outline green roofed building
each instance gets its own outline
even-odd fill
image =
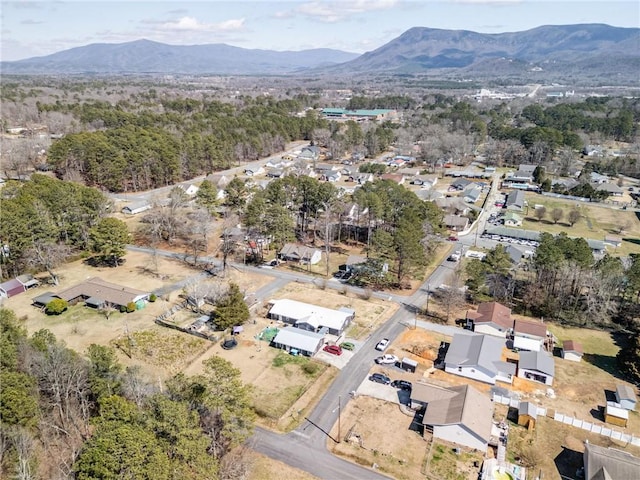
[[[396,110],[388,109],[368,109],[350,110],[339,108],[324,108],[321,112],[323,117],[327,119],[364,121],[368,120],[379,121],[388,121],[397,120],[398,116]]]

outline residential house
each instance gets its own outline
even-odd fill
[[[622,244],[622,238],[618,236],[614,235],[606,235],[604,239],[604,241],[605,245],[609,246],[613,246],[615,248],[619,248]]]
[[[596,191],[605,192],[610,196],[622,196],[624,192],[621,188],[614,184],[606,182],[606,183],[599,184],[595,187]]]
[[[182,189],[187,195],[191,196],[195,195],[198,191],[199,187],[193,184],[179,184],[178,187]]]
[[[380,177],[381,180],[388,180],[400,185],[404,184],[405,179],[403,175],[397,174],[384,173]]]
[[[520,350],[534,351],[538,352],[544,348],[544,344],[547,338],[547,331],[546,326],[543,322],[528,321],[520,319],[515,319],[513,327],[513,348]]]
[[[411,393],[411,399],[412,405],[421,406],[425,409],[422,421],[425,433],[432,433],[433,437],[439,439],[459,445],[485,452],[488,446],[491,434],[494,406],[489,397],[469,385],[463,385],[447,388],[421,383],[414,383]]]
[[[425,187],[430,188],[434,187],[437,183],[438,177],[437,175],[419,175],[411,178],[411,183],[415,185],[419,185]]]
[[[13,278],[15,279],[8,280],[0,284],[0,297],[9,298],[24,292],[26,289],[25,285],[18,280],[19,279]]]
[[[515,246],[510,244],[505,249],[506,253],[510,256],[511,261],[514,265],[518,265],[522,262],[523,258],[526,258],[527,254]]]
[[[229,183],[233,179],[228,176],[223,174],[211,174],[206,176],[204,180],[206,180],[219,190],[224,190]]]
[[[520,355],[518,366],[518,377],[542,383],[551,386],[553,382],[555,367],[553,358],[547,351],[522,351]]]
[[[270,178],[280,178],[284,176],[285,176],[285,170],[281,168],[268,168],[266,171],[266,176]]]
[[[52,300],[61,298],[57,294],[50,292],[46,292],[37,296],[32,299],[32,305],[38,308],[42,309],[46,307]]]
[[[572,178],[566,179],[552,180],[552,191],[556,191],[556,189],[567,190],[567,191],[579,185],[581,183],[577,180]]]
[[[596,172],[591,172],[590,175],[590,183],[595,184],[604,184],[608,182],[609,181],[609,177],[607,175],[603,175]]]
[[[146,201],[142,201],[136,202],[127,205],[121,209],[122,213],[129,215],[136,215],[152,208],[152,204]]]
[[[483,191],[482,187],[475,184],[470,184],[462,191],[462,196],[465,202],[473,204],[477,202]]]
[[[323,334],[292,327],[281,328],[272,341],[273,345],[290,353],[293,351],[306,356],[312,356],[316,354],[324,344],[324,336]]]
[[[578,342],[573,340],[567,340],[563,342],[561,354],[564,359],[576,362],[580,362],[582,358],[583,354],[583,349],[582,345]]]
[[[436,198],[435,202],[438,207],[452,214],[462,215],[466,216],[471,209],[475,209],[478,207],[473,207],[466,203],[459,197],[442,197],[440,198]]]
[[[96,308],[101,308],[107,305],[117,308],[126,307],[131,303],[136,304],[137,308],[142,308],[149,297],[151,293],[107,282],[97,277],[92,277],[79,284],[55,294],[70,304],[75,304],[81,301],[85,302],[85,305]]]
[[[245,175],[250,176],[260,175],[265,173],[265,169],[263,166],[259,165],[257,166],[249,167],[244,170]]]
[[[322,254],[319,249],[314,248],[292,243],[286,243],[278,254],[280,259],[314,265],[320,262]]]
[[[348,176],[348,181],[353,182],[354,182],[361,185],[366,183],[367,182],[371,182],[375,179],[373,174],[371,173],[356,173]]]
[[[367,262],[367,258],[362,256],[356,255],[349,255],[345,263],[345,270],[349,272],[355,272]]]
[[[351,202],[345,206],[342,212],[342,217],[343,223],[354,223],[358,224],[368,213],[368,206],[361,210],[359,205],[355,202]]]
[[[319,146],[313,145],[303,147],[298,155],[297,154],[298,158],[314,161],[317,161],[320,157],[321,150]]]
[[[469,219],[466,217],[455,215],[449,215],[444,215],[444,223],[447,228],[454,231],[459,232],[466,230],[469,224]]]
[[[599,446],[587,441],[585,444],[585,448],[583,456],[584,468],[584,480],[627,480],[640,478],[640,459],[627,452],[612,448]]]
[[[623,408],[627,410],[635,410],[636,405],[637,401],[635,393],[633,388],[629,385],[619,384],[616,388],[615,394],[617,403]]]
[[[487,335],[468,333],[454,335],[445,357],[445,371],[452,374],[469,378],[494,385],[498,381],[511,383],[516,371],[516,365],[501,360],[504,343],[502,339]]]
[[[534,180],[534,172],[536,168],[536,165],[524,164],[520,164],[517,171],[508,173],[505,178],[505,182],[512,183],[532,183]]]
[[[513,320],[511,316],[511,309],[497,302],[484,302],[479,305],[476,311],[469,310],[466,315],[467,323],[472,326],[474,332],[505,338],[508,332],[513,326]]]
[[[453,181],[450,185],[449,190],[453,190],[462,191],[466,188],[471,184],[474,183],[469,180],[464,178],[457,178],[457,179]]]
[[[310,331],[318,332],[325,329],[332,335],[340,336],[348,326],[355,316],[355,312],[347,308],[341,308],[337,310],[330,309],[323,307],[287,299],[281,299],[270,302],[272,305],[268,313],[269,318],[291,324],[298,328]]]
[[[518,227],[522,226],[522,224],[523,220],[521,216],[516,213],[511,211],[506,213],[503,218],[504,218],[504,225],[507,227]]]
[[[35,279],[32,274],[24,274],[16,277],[16,278],[20,283],[24,285],[26,291],[30,288],[36,287],[40,284],[39,280]]]
[[[507,210],[522,211],[524,207],[525,203],[525,195],[524,191],[520,190],[514,190],[509,193],[506,200],[505,206]]]

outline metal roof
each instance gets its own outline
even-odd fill
[[[274,343],[309,352],[315,352],[318,348],[320,343],[324,342],[324,335],[293,327],[286,327],[279,330],[273,340]]]
[[[519,367],[528,370],[535,370],[554,377],[555,368],[554,359],[547,352],[541,351],[520,351]]]

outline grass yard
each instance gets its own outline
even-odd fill
[[[249,476],[248,475],[247,480],[279,480],[283,479],[292,480],[318,480],[316,477],[302,470],[300,470],[256,452],[251,452],[249,460],[252,464]]]
[[[606,235],[614,235],[621,236],[624,240],[621,246],[614,251],[616,255],[627,255],[631,253],[640,253],[640,221],[634,211],[607,207],[544,196],[529,192],[525,196],[529,206],[522,225],[523,229],[547,232],[554,234],[564,232],[573,237],[581,237],[599,240],[603,240]],[[566,219],[570,210],[578,204],[582,216],[574,226],[570,226]],[[547,211],[546,217],[541,221],[536,220],[534,213],[534,205],[544,205]],[[555,208],[561,208],[565,216],[555,225],[550,218],[550,212]],[[622,233],[618,230],[623,226],[626,227]]]
[[[455,449],[450,445],[446,445],[435,440],[430,451],[431,455],[427,463],[427,476],[431,478],[453,480],[475,480],[478,476],[478,472],[479,468],[473,466],[475,461],[479,465],[482,465],[483,455],[479,452],[471,452],[462,450],[459,454],[455,454]]]

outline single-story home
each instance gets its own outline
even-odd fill
[[[122,213],[129,215],[135,215],[143,212],[148,210],[152,208],[152,204],[146,201],[139,201],[141,202],[136,202],[128,205],[122,208]]]
[[[411,393],[411,399],[412,405],[424,406],[423,424],[425,432],[431,432],[433,437],[466,447],[476,449],[484,453],[487,448],[491,434],[494,407],[490,398],[471,386],[464,385],[447,388],[440,387],[430,384],[414,383]]]
[[[451,182],[450,186],[450,190],[457,190],[461,191],[465,189],[468,186],[473,183],[473,182],[465,178],[459,178]]]
[[[516,365],[501,360],[504,340],[493,336],[468,333],[470,334],[454,334],[450,345],[445,356],[445,371],[452,374],[469,378],[494,385],[498,381],[512,383],[516,370]]]
[[[564,340],[561,354],[564,359],[577,362],[580,362],[584,353],[581,343],[571,340]]]
[[[623,480],[640,478],[640,459],[627,452],[612,448],[599,446],[587,441],[585,444],[585,448],[583,456],[584,468],[584,480]]]
[[[552,385],[555,372],[555,367],[553,358],[547,351],[525,351],[520,353],[517,376],[519,377],[538,382],[551,386]]]
[[[479,198],[482,193],[482,187],[475,184],[473,184],[466,187],[463,192],[462,196],[465,202],[473,204],[473,203],[477,202]]]
[[[365,265],[367,261],[367,258],[359,255],[349,255],[345,263],[345,271],[355,272],[361,267]]]
[[[614,235],[606,235],[604,239],[604,244],[612,246],[616,248],[621,246],[622,244],[622,238],[618,236]]]
[[[505,338],[508,332],[513,326],[513,320],[511,316],[511,309],[497,302],[484,302],[479,305],[476,311],[471,310],[467,311],[466,317],[468,325],[472,326],[474,332]]]
[[[598,191],[605,192],[611,196],[622,196],[624,192],[621,188],[616,185],[612,183],[606,183],[598,184],[595,189]]]
[[[507,212],[504,216],[504,225],[507,227],[517,227],[522,226],[522,222],[523,220],[521,216],[514,212]]]
[[[258,166],[245,168],[244,172],[246,176],[250,176],[259,175],[265,173],[265,170],[263,166],[259,165]]]
[[[15,279],[8,280],[0,284],[0,297],[4,297],[9,298],[24,292],[26,289],[25,285],[18,280],[19,279],[13,278]]]
[[[380,176],[381,181],[382,180],[388,180],[400,185],[404,184],[406,178],[402,175],[398,174],[385,173]]]
[[[289,261],[294,261],[306,264],[314,265],[320,262],[322,255],[319,249],[314,248],[292,243],[286,243],[279,253],[279,258]]]
[[[622,384],[618,384],[616,388],[615,394],[617,403],[623,408],[627,410],[635,410],[636,405],[637,401],[634,389],[630,386]]]
[[[193,184],[181,184],[179,185],[178,185],[185,193],[186,194],[190,196],[196,195],[199,189],[199,187]]]
[[[313,356],[318,352],[324,343],[324,335],[319,333],[314,332],[293,327],[285,327],[280,329],[272,341],[273,345],[290,353],[293,349],[299,353],[306,356]]]
[[[448,214],[450,215],[445,215],[444,219],[444,223],[447,228],[454,231],[458,232],[463,231],[468,227],[469,223],[469,219],[466,217],[455,215]]]
[[[99,308],[108,305],[118,308],[125,307],[130,303],[134,303],[138,307],[142,307],[149,297],[151,293],[107,282],[97,277],[92,277],[79,284],[55,294],[70,304],[75,304],[82,301],[88,306]]]
[[[525,203],[525,192],[521,190],[512,190],[507,196],[505,207],[509,210],[522,211],[524,207]]]
[[[547,335],[546,325],[541,322],[530,321],[519,319],[514,320],[513,333],[513,347],[520,350],[539,351],[543,348]]]
[[[291,324],[300,329],[317,332],[323,329],[327,329],[328,333],[337,336],[341,335],[353,319],[355,315],[354,311],[345,307],[335,310],[319,306],[288,299],[279,299],[271,302],[271,307],[268,314],[269,318]]]

